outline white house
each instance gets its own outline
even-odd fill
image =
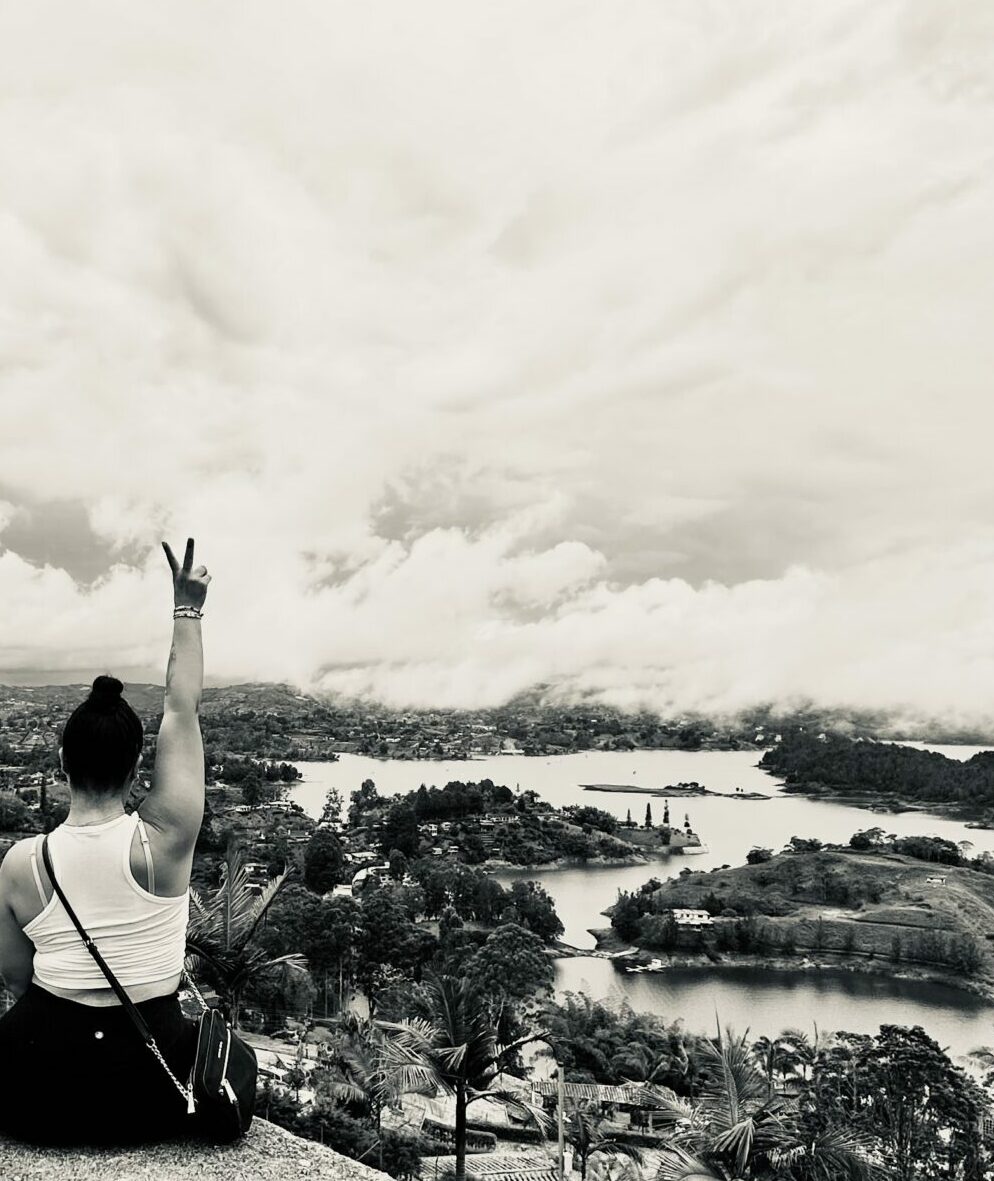
[[[713,925],[713,920],[708,911],[695,909],[675,908],[671,912],[675,922],[678,927],[698,929]]]
[[[359,870],[352,879],[350,890],[353,895],[358,895],[366,881],[370,877],[379,880],[389,876],[390,864],[382,864],[365,867]]]

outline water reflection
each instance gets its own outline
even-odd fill
[[[858,1033],[876,1033],[881,1024],[921,1025],[956,1057],[977,1046],[994,1043],[994,1009],[983,1000],[949,987],[890,977],[851,973],[844,970],[779,971],[749,967],[679,968],[656,974],[629,974],[618,972],[608,960],[583,957],[557,961],[557,991],[573,991],[616,1003],[627,1001],[635,1011],[653,1012],[668,1020],[681,1019],[686,1028],[701,1033],[713,1033],[717,1021],[740,1032],[748,1028],[753,1036],[774,1036],[790,1026],[811,1033],[815,1024],[822,1030],[846,1030]]]

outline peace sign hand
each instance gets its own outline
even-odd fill
[[[207,586],[211,578],[205,566],[192,567],[194,551],[194,538],[188,538],[182,567],[178,562],[170,546],[163,540],[162,545],[171,569],[174,587],[174,606],[189,606],[201,608],[206,598]]]

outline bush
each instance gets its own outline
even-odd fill
[[[25,802],[11,792],[3,792],[0,796],[0,831],[14,832],[23,831],[36,831],[37,827],[35,817]]]
[[[267,1080],[257,1091],[255,1113],[304,1138],[318,1141],[353,1159],[362,1159],[374,1168],[380,1168],[395,1178],[406,1179],[419,1176],[421,1152],[431,1146],[417,1138],[384,1128],[378,1138],[374,1128],[368,1122],[355,1118],[336,1105],[323,1099],[305,1106],[297,1102],[290,1091]]]

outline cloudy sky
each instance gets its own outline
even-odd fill
[[[180,548],[189,533],[213,576],[204,626],[212,680],[281,679],[402,704],[490,705],[538,682],[627,706],[728,711],[759,701],[813,700],[979,718],[994,715],[994,331],[994,15],[989,4],[712,2],[303,3],[35,3],[0,7],[0,680],[117,675],[162,680],[172,603],[161,538]]]

